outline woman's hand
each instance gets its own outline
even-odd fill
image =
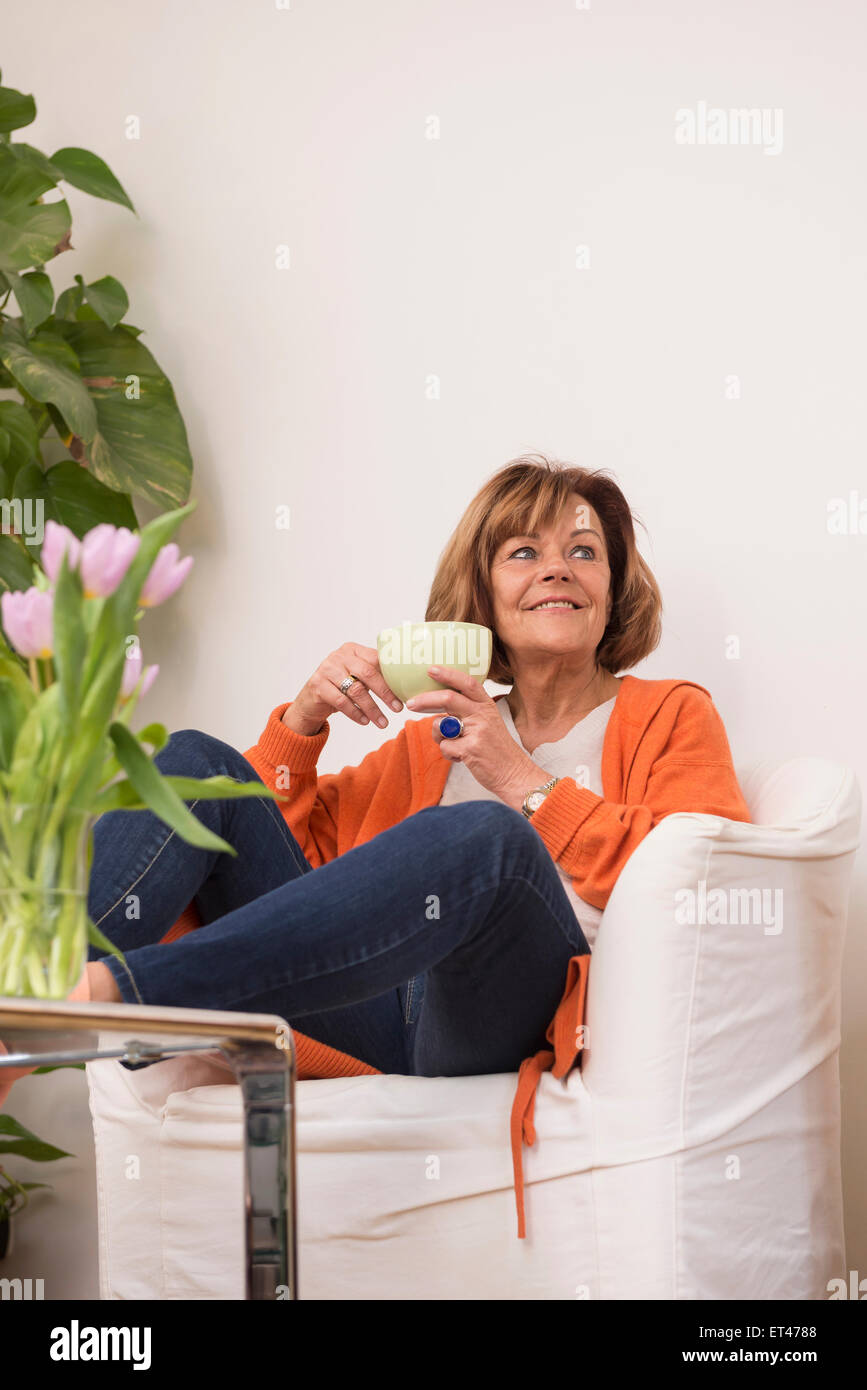
[[[377,650],[354,642],[347,642],[326,657],[303,687],[296,699],[284,713],[282,723],[296,732],[312,736],[320,732],[326,718],[335,712],[340,712],[361,725],[373,721],[381,728],[387,727],[387,721],[372,698],[371,691],[398,712],[404,706],[387,684],[381,672]],[[339,685],[350,673],[358,678],[344,695],[340,690]]]
[[[425,692],[408,700],[405,706],[414,712],[426,714],[442,711],[463,720],[463,733],[455,739],[444,738],[439,731],[440,720],[435,721],[433,731],[442,755],[449,760],[463,763],[479,783],[515,809],[520,810],[527,791],[544,784],[550,777],[512,738],[493,699],[473,677],[453,668],[432,666],[427,674],[450,688],[441,691]]]

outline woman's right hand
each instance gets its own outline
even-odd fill
[[[387,721],[374,701],[370,692],[374,693],[395,710],[400,711],[404,706],[387,684],[381,672],[377,650],[354,642],[347,642],[326,657],[307,682],[282,717],[282,723],[296,732],[312,736],[320,732],[326,718],[338,711],[360,724],[372,722],[385,729]],[[344,695],[338,687],[349,673],[358,678]]]

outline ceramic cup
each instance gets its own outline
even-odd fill
[[[396,627],[386,628],[377,635],[377,649],[381,671],[390,688],[403,701],[423,692],[449,688],[427,676],[427,668],[432,665],[451,667],[463,671],[482,683],[487,675],[491,665],[493,636],[490,629],[479,624],[464,622],[413,622],[408,620]]]

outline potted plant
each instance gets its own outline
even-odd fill
[[[37,1162],[48,1162],[73,1155],[42,1140],[8,1114],[0,1113],[0,1155],[15,1154]],[[0,1261],[12,1251],[13,1216],[26,1206],[31,1191],[38,1188],[50,1188],[52,1184],[18,1181],[0,1164]]]
[[[63,147],[49,156],[15,136],[36,119],[34,97],[0,84],[0,393],[0,464],[0,589],[24,590],[32,584],[32,562],[40,560],[45,519],[65,524],[79,539],[101,522],[136,530],[135,496],[163,511],[184,505],[188,500],[193,466],[185,429],[170,381],[140,339],[141,329],[123,321],[129,305],[125,288],[112,274],[86,282],[80,274],[58,295],[46,267],[71,247],[72,217],[65,194],[68,187],[136,212],[126,191],[101,157],[80,147]]]
[[[139,339],[142,330],[122,322],[129,304],[123,286],[111,275],[86,284],[80,275],[58,297],[44,267],[71,245],[71,214],[65,197],[44,201],[65,184],[134,210],[130,198],[105,162],[87,150],[67,146],[50,156],[12,136],[35,120],[35,100],[15,89],[0,85],[0,385],[18,398],[0,400],[0,615],[4,632],[0,636],[0,994],[66,998],[83,973],[88,941],[123,958],[86,916],[93,820],[107,810],[149,808],[195,845],[236,852],[193,817],[184,800],[270,793],[263,785],[162,777],[152,759],[169,738],[163,725],[152,724],[137,736],[128,727],[138,699],[156,676],[156,668],[143,669],[137,627],[143,611],[176,591],[192,564],[170,539],[187,513],[192,466],[184,426],[168,379]],[[169,510],[138,533],[132,495]]]

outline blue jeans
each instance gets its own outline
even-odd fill
[[[191,846],[147,810],[107,812],[96,821],[89,901],[90,917],[126,957],[126,964],[92,946],[89,959],[103,959],[126,1002],[273,1013],[306,1034],[390,1074],[463,1075],[516,1071],[524,1058],[547,1045],[544,1034],[563,994],[569,957],[590,951],[549,853],[527,818],[499,802],[480,801],[426,808],[314,870],[272,800],[255,798],[190,802],[197,817],[239,851],[236,857]],[[176,732],[154,760],[163,773],[200,777],[223,774],[240,781],[260,780],[251,765],[232,747],[195,729]],[[204,925],[176,941],[162,946],[160,939],[193,899]]]

